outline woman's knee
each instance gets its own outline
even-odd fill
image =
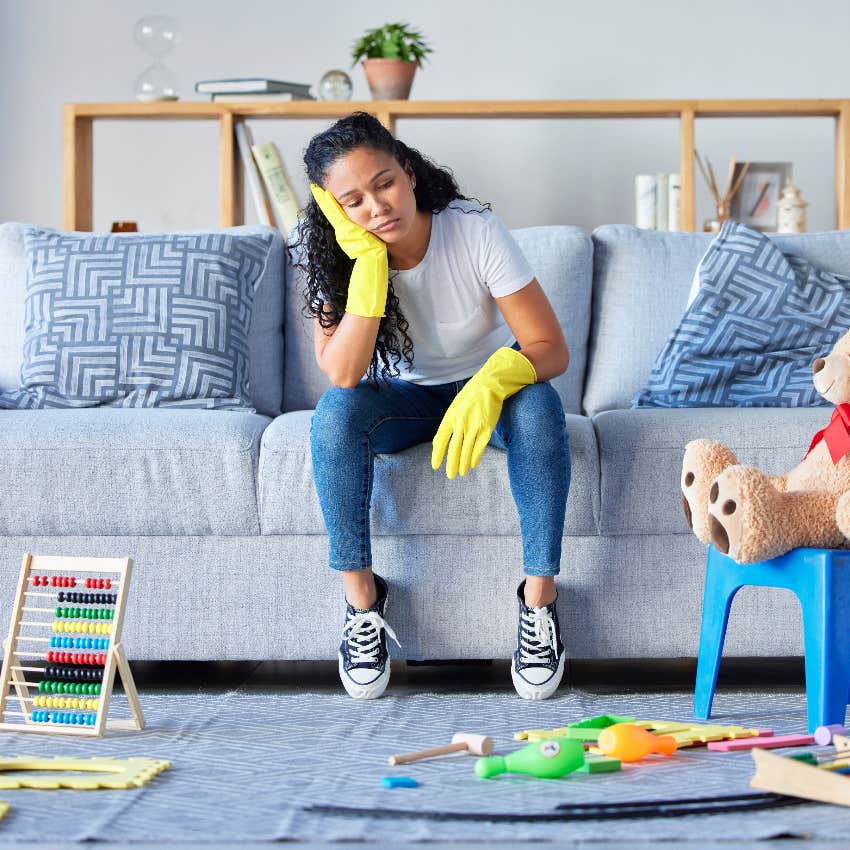
[[[526,386],[510,399],[513,403],[510,407],[509,426],[513,439],[521,438],[534,439],[538,444],[551,441],[553,448],[566,440],[565,416],[561,400],[556,390],[547,382]]]
[[[337,439],[339,435],[352,433],[362,421],[365,408],[362,387],[331,387],[321,396],[311,419],[311,436],[313,440]]]

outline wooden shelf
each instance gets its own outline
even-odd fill
[[[213,120],[218,122],[220,162],[220,226],[242,224],[243,179],[234,137],[235,122],[250,118],[312,118],[335,119],[361,109],[374,115],[394,134],[397,118],[454,119],[635,119],[668,118],[680,121],[680,169],[682,177],[682,218],[684,230],[695,230],[695,185],[694,162],[695,124],[696,118],[787,117],[831,117],[835,119],[835,194],[837,227],[850,229],[850,99],[751,99],[743,100],[525,100],[503,101],[426,101],[408,100],[328,102],[318,101],[235,102],[77,103],[64,106],[64,202],[63,221],[65,229],[86,230],[92,229],[93,125],[94,120]]]

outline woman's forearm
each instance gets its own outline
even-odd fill
[[[529,344],[521,348],[521,353],[533,364],[537,377],[538,383],[549,380],[565,372],[569,363],[569,352],[566,346],[547,341],[543,341]]]
[[[354,387],[365,375],[374,353],[381,317],[365,317],[346,312],[323,346],[318,362],[321,369],[336,387]]]

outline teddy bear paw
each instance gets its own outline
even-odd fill
[[[771,529],[771,485],[766,475],[757,469],[742,465],[734,465],[722,472],[710,486],[708,510],[711,540],[716,549],[739,563],[754,563],[771,558],[788,550],[784,545],[783,536],[778,528]]]
[[[716,477],[726,468],[739,462],[733,452],[721,444],[710,440],[700,439],[687,444],[683,460],[680,486],[683,509],[689,526],[700,541],[707,545],[711,542],[711,533],[708,508],[709,504],[709,491]]]

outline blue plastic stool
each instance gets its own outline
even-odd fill
[[[744,585],[769,586],[789,589],[796,594],[801,604],[804,635],[805,670],[808,723],[810,734],[820,725],[844,724],[850,686],[850,551],[807,548],[797,548],[780,557],[754,564],[739,564],[710,546],[708,552],[694,702],[694,718],[704,720],[709,719],[722,653],[729,612],[735,593]]]

